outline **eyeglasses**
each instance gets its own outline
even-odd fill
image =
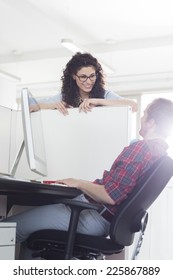
[[[77,76],[79,75],[75,75],[78,77],[81,82],[84,82],[88,80],[89,78],[91,82],[92,82],[96,81],[97,77],[97,74],[92,74],[89,76],[83,75]]]

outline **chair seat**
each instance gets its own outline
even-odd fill
[[[76,234],[75,240],[75,244],[73,256],[78,255],[89,252],[97,253],[100,254],[100,252],[103,254],[107,255],[115,253],[120,253],[124,248],[124,247],[118,244],[114,243],[111,239],[107,238],[104,236],[94,236],[82,234]],[[27,245],[29,249],[40,251],[58,251],[64,253],[64,249],[66,245],[68,238],[68,232],[64,231],[49,229],[50,230],[42,230],[35,232],[31,234],[27,241]]]

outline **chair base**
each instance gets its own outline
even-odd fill
[[[43,230],[34,233],[28,238],[27,243],[27,247],[33,251],[33,258],[40,257],[43,259],[58,260],[66,259],[66,245],[68,237],[68,233],[63,231],[51,230]],[[76,237],[72,255],[71,259],[90,260],[105,259],[105,255],[117,254],[121,252],[124,248],[124,247],[114,243],[108,238],[95,236],[90,236],[82,234],[77,234]],[[102,248],[100,248],[100,244],[102,244]]]
[[[63,260],[65,257],[64,252],[60,252],[53,249],[54,250],[47,250],[43,249],[42,251],[37,251],[32,254],[33,259],[34,258],[37,258],[49,260]],[[74,256],[70,259],[73,260],[105,260],[105,255],[101,254],[94,253],[88,252],[88,254],[85,252],[84,252],[80,254],[74,254]]]

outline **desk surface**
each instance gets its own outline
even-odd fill
[[[0,178],[0,195],[5,195],[7,196],[7,200],[10,205],[11,206],[15,204],[20,205],[41,205],[53,203],[56,203],[57,200],[61,198],[73,198],[80,194],[81,194],[81,192],[75,188],[52,185],[45,184],[34,182],[16,180]]]

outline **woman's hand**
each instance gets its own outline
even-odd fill
[[[69,114],[67,108],[72,108],[72,106],[68,105],[63,101],[58,102],[53,104],[49,104],[51,105],[51,108],[49,106],[49,109],[57,109],[58,111],[64,115],[68,115]]]
[[[100,99],[101,101],[101,99],[94,98],[86,99],[88,98],[84,99],[84,101],[80,104],[79,108],[79,112],[83,111],[84,112],[86,113],[92,110],[92,108],[96,106],[101,105]]]
[[[133,114],[134,113],[138,111],[138,103],[132,100],[129,101],[129,105],[132,109]]]
[[[29,109],[30,113],[33,112],[39,111],[40,110],[40,106],[37,104],[32,104],[34,105],[29,105]]]
[[[138,104],[137,102],[132,100],[133,99],[125,99],[127,98],[119,99],[107,99],[93,98],[89,98],[91,99],[86,99],[80,104],[79,109],[80,113],[82,111],[86,113],[92,110],[93,107],[98,106],[115,106],[115,107],[127,105],[131,107],[132,109],[132,113],[137,112],[138,108]]]
[[[40,109],[50,109],[55,110],[55,109],[57,110],[64,115],[68,115],[68,111],[67,108],[72,108],[72,106],[68,105],[63,101],[59,101],[61,102],[51,103],[39,103],[36,105],[31,105],[30,108],[30,112],[35,112],[39,110]]]

